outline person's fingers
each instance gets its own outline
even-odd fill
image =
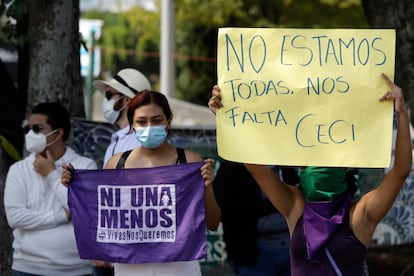
[[[405,108],[404,100],[402,90],[400,87],[393,82],[391,80],[387,75],[383,73],[381,76],[387,84],[387,85],[390,89],[378,100],[382,101],[389,100],[394,100],[394,108],[396,112],[399,112]]]
[[[200,168],[202,177],[207,180],[210,179],[212,178],[210,177],[214,177],[214,172],[212,166],[214,160],[210,159],[206,159],[208,160],[205,160],[205,164]]]
[[[219,96],[212,96],[210,100],[211,100],[211,104],[215,107],[221,108],[222,107],[223,107],[221,100],[221,97]]]
[[[216,95],[220,95],[220,87],[218,85],[215,85],[213,86],[212,95],[218,96]]]
[[[47,159],[54,162],[54,160],[50,151],[47,149],[46,151],[46,155]]]
[[[209,164],[210,164],[210,165],[212,168],[215,162],[215,160],[210,158],[206,158],[208,159],[205,159],[205,162]]]
[[[210,99],[215,106],[218,107],[222,107],[221,99],[221,95],[220,93],[221,91],[219,86],[214,84],[212,92],[212,97]]]
[[[71,180],[71,171],[73,170],[73,166],[69,163],[67,164],[63,163],[61,166],[63,170],[61,176],[61,183],[65,186],[67,187]]]
[[[382,73],[381,75],[382,77],[390,88],[394,85],[394,84],[386,74]]]
[[[71,171],[75,169],[74,168],[72,164],[70,163],[62,163],[61,167],[64,169]]]

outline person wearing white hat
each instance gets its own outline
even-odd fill
[[[111,156],[117,153],[132,149],[139,145],[139,144],[134,135],[130,135],[129,125],[126,114],[127,108],[132,98],[139,92],[145,90],[151,90],[151,86],[149,81],[142,73],[135,69],[131,68],[126,68],[121,70],[109,81],[97,80],[93,83],[96,89],[97,89],[104,94],[103,107],[104,118],[110,123],[115,125],[121,129],[112,135],[111,142],[105,153],[103,165],[104,167]]]
[[[103,104],[102,108],[104,117],[109,123],[116,125],[120,129],[112,135],[110,144],[107,148],[104,156],[103,167],[105,167],[107,162],[112,155],[132,149],[140,145],[135,136],[133,131],[131,135],[129,124],[127,117],[127,108],[132,98],[141,91],[146,90],[151,90],[151,86],[149,81],[142,73],[135,69],[131,68],[126,68],[121,70],[109,81],[97,80],[93,82],[95,88],[104,94]],[[93,262],[94,265],[93,276],[113,276],[113,268],[111,263],[95,260]]]

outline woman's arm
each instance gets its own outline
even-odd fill
[[[244,165],[248,170],[272,203],[286,219],[290,230],[293,230],[299,217],[303,213],[304,199],[301,191],[296,188],[283,183],[273,171],[269,167],[260,165],[246,164]],[[208,103],[209,109],[216,115],[216,110],[223,107],[220,94],[220,87],[216,84],[212,90],[212,95]]]
[[[396,85],[385,75],[383,75],[384,80],[386,81],[390,89],[380,99],[379,101],[394,100],[394,108],[398,115],[398,121],[396,141],[394,164],[390,171],[385,176],[377,188],[366,194],[361,199],[356,205],[356,210],[360,210],[365,217],[366,222],[375,228],[378,223],[382,220],[391,207],[394,201],[411,170],[412,162],[412,154],[411,141],[409,127],[409,120],[407,110],[405,106],[403,95],[401,88]]]
[[[201,174],[205,181],[204,185],[205,187],[204,199],[205,205],[205,215],[206,225],[209,230],[215,230],[218,226],[220,222],[221,216],[221,210],[216,200],[214,193],[213,186],[213,182],[215,177],[213,169],[214,159],[207,159],[203,165],[200,170]],[[194,151],[185,150],[186,157],[188,162],[198,162],[203,160],[200,155]]]
[[[292,233],[298,219],[303,212],[304,204],[304,199],[300,190],[281,181],[280,179],[268,166],[262,165],[245,164],[245,166],[272,203],[285,218],[287,220],[290,231]]]
[[[204,196],[205,203],[206,221],[206,225],[208,229],[214,231],[218,226],[220,222],[221,216],[221,210],[216,201],[212,184],[212,180],[204,182],[206,183],[209,182],[209,184],[205,184],[205,198]],[[209,166],[207,163],[203,166]],[[214,172],[213,175],[212,179],[214,179]]]

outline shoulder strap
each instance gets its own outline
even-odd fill
[[[343,275],[340,269],[336,263],[327,247],[324,248],[324,249],[329,261],[334,269],[338,276],[342,276]]]
[[[123,152],[116,166],[116,169],[124,168],[124,165],[126,160],[130,154],[132,150],[127,151]]]
[[[187,163],[187,162],[184,149],[182,148],[177,147],[177,149],[176,147],[178,157],[176,161],[176,165],[177,164]]]

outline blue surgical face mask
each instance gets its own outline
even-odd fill
[[[164,125],[162,126],[157,126],[139,127],[135,127],[135,132],[136,138],[144,148],[154,149],[155,148],[159,147],[166,139],[167,135],[166,126]]]

